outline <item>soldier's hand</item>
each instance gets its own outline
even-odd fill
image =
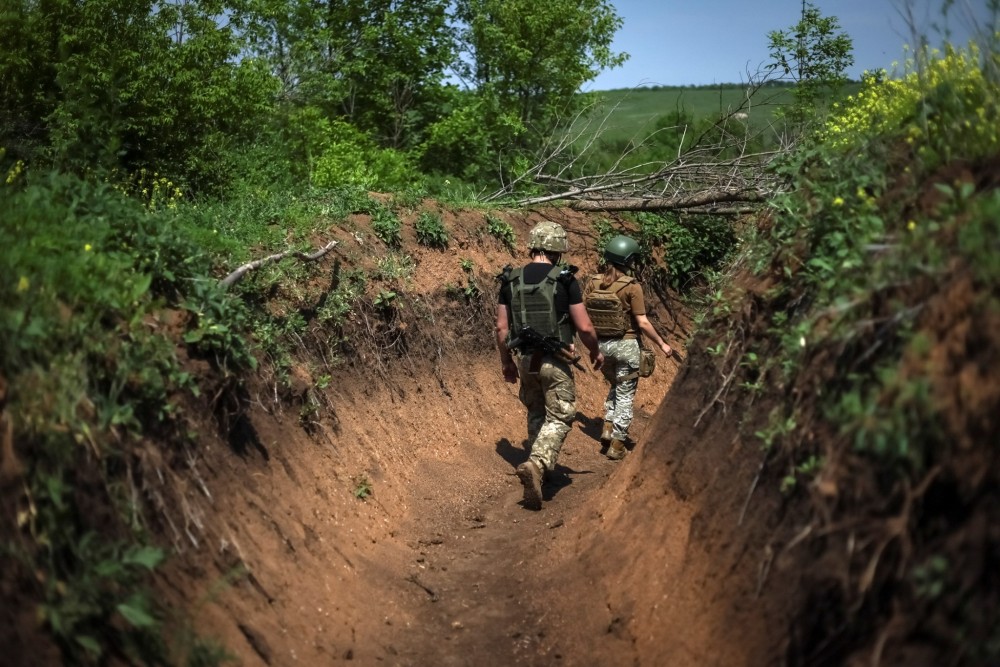
[[[595,353],[591,352],[590,359],[593,365],[593,370],[600,370],[604,363],[604,356],[599,350]]]
[[[509,383],[515,383],[518,381],[519,377],[518,369],[516,363],[512,360],[503,361],[502,369],[504,380]]]

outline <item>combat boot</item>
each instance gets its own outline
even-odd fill
[[[612,460],[621,460],[626,456],[627,450],[623,441],[618,439],[613,439],[608,449],[606,456]]]
[[[537,464],[533,461],[529,459],[517,467],[516,473],[524,488],[523,503],[525,508],[533,510],[540,510],[542,506],[542,491],[541,487],[542,479],[542,472]]]
[[[600,438],[602,450],[606,449],[613,438],[613,430],[614,424],[610,421],[605,421],[604,423],[602,432]]]

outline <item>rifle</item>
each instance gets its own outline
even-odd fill
[[[571,364],[580,370],[586,370],[580,363],[581,356],[572,354],[569,344],[565,343],[557,337],[553,336],[545,337],[527,325],[520,329],[519,334],[510,340],[507,344],[508,349],[514,349],[524,345],[529,348],[539,350],[553,355]]]

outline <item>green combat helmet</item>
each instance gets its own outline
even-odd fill
[[[631,268],[633,263],[638,257],[640,250],[638,243],[633,239],[627,236],[622,235],[618,235],[609,240],[604,251],[604,258],[607,263]]]
[[[542,250],[561,253],[569,250],[567,235],[563,227],[556,223],[549,221],[544,221],[537,224],[530,232],[529,237],[528,250]]]

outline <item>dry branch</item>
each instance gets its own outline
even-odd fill
[[[763,193],[755,192],[708,192],[664,198],[598,199],[573,201],[568,207],[581,211],[624,211],[669,210],[697,208],[706,208],[706,213],[713,213],[715,204],[738,202],[747,203],[765,202],[766,198]],[[736,211],[754,210],[740,208]]]
[[[303,261],[316,261],[325,255],[339,243],[331,240],[327,245],[312,253],[307,253],[297,250],[289,250],[246,263],[236,269],[220,281],[219,285],[225,289],[240,281],[248,272],[259,268],[268,264],[277,262],[289,256],[293,256]]]
[[[602,116],[596,115],[594,105],[582,110],[572,120],[566,132],[556,134],[537,154],[533,165],[505,183],[485,200],[514,197],[514,206],[527,207],[558,201],[580,211],[626,211],[681,210],[698,214],[733,215],[751,212],[787,186],[770,168],[772,162],[791,148],[788,137],[771,123],[765,126],[748,122],[750,112],[770,114],[766,109],[774,100],[764,88],[773,72],[748,73],[748,84],[742,101],[734,108],[724,109],[710,127],[688,140],[692,128],[686,125],[658,128],[641,138],[632,139],[608,168],[592,169],[590,161],[601,137],[611,126],[611,117],[623,100]],[[659,133],[672,133],[681,137],[676,154],[666,157],[647,151],[661,139]],[[773,150],[755,151],[752,146],[777,145]]]

